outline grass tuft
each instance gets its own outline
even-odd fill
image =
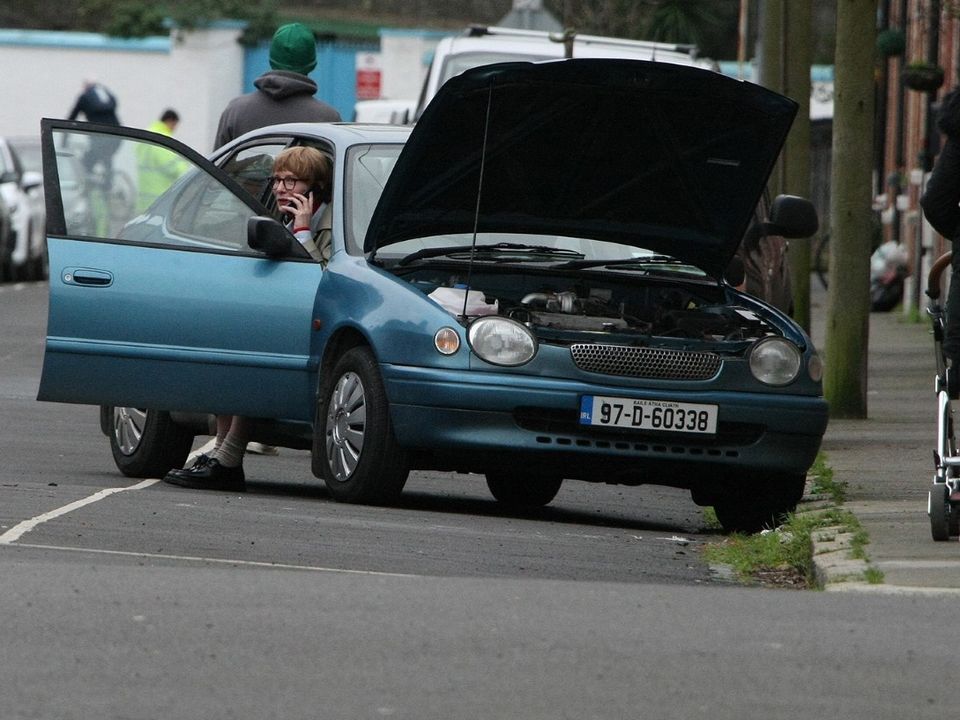
[[[855,516],[840,506],[846,496],[845,484],[834,481],[832,469],[828,465],[822,452],[811,469],[811,488],[814,494],[827,496],[834,501],[835,506],[814,510],[797,512],[790,515],[782,526],[753,535],[732,534],[721,542],[707,545],[703,552],[708,563],[731,567],[741,581],[751,584],[812,588],[816,586],[813,557],[813,533],[824,528],[838,528],[838,532],[852,534],[850,552],[853,557],[867,561],[866,546],[869,541],[868,535]],[[866,582],[883,583],[883,573],[870,567],[865,574]],[[706,525],[712,529],[719,524],[711,508],[703,508]]]

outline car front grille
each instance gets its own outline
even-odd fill
[[[719,371],[722,363],[721,357],[714,353],[655,348],[597,344],[575,344],[570,347],[572,357],[577,367],[585,371],[610,375],[657,379],[682,380],[705,380],[715,377]]]

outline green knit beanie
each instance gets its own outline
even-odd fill
[[[300,23],[285,24],[276,30],[272,40],[269,56],[271,69],[292,71],[305,75],[309,74],[316,66],[316,41],[311,29]]]

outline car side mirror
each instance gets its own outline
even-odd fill
[[[746,274],[744,262],[738,255],[734,255],[727,267],[724,273],[724,278],[727,283],[735,287],[741,286],[745,281]]]
[[[255,216],[248,219],[247,227],[247,243],[249,247],[263,253],[271,258],[294,257],[309,258],[309,253],[305,250],[287,228],[273,218],[264,216]]]
[[[816,210],[811,202],[805,198],[789,195],[779,195],[774,199],[771,209],[769,218],[764,224],[764,229],[768,235],[777,235],[787,238],[804,238],[812,236],[818,231],[819,222]]]

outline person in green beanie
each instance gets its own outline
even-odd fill
[[[271,43],[269,55],[271,70],[262,74],[254,81],[255,91],[232,99],[221,114],[215,140],[216,148],[251,130],[273,124],[288,122],[338,122],[342,118],[336,109],[316,98],[317,84],[308,76],[317,64],[316,40],[312,30],[300,23],[290,23],[277,28]]]

